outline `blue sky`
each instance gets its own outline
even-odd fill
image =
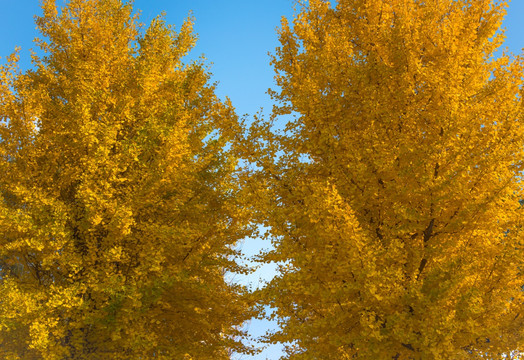
[[[282,16],[292,17],[294,0],[267,0],[263,1],[247,0],[135,0],[134,7],[142,11],[142,21],[147,24],[152,18],[164,11],[166,22],[180,26],[191,10],[196,20],[194,29],[199,39],[190,57],[197,58],[204,54],[210,65],[214,81],[218,81],[217,92],[220,97],[229,96],[239,115],[248,114],[253,116],[262,106],[266,115],[271,110],[272,102],[266,93],[267,89],[273,86],[273,71],[269,64],[269,52],[273,52],[278,44],[276,30]],[[29,49],[33,47],[32,40],[37,34],[32,16],[40,13],[38,0],[0,0],[1,9],[0,16],[0,56],[4,57],[12,52],[16,46],[21,46],[21,68],[29,68]],[[505,45],[515,54],[521,53],[524,46],[524,0],[513,0],[510,4],[505,22],[507,40]],[[279,347],[273,346],[253,359],[278,359],[280,352]],[[253,335],[261,334],[271,325],[266,322],[256,321],[249,326]],[[256,241],[243,245],[247,253],[254,253],[262,244]],[[262,271],[265,275],[273,273],[270,268]],[[244,357],[245,360],[254,358]]]

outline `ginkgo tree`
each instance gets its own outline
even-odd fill
[[[177,32],[158,16],[147,28],[139,23],[130,3],[117,0],[70,0],[61,8],[52,0],[43,0],[43,15],[35,19],[43,38],[36,41],[41,51],[33,55],[33,69],[24,72],[18,69],[16,52],[0,69],[0,353],[1,359],[229,359],[232,352],[250,352],[242,342],[241,324],[253,315],[243,287],[230,283],[223,277],[227,271],[244,271],[232,261],[236,242],[250,233],[248,213],[240,206],[235,170],[237,161],[229,144],[240,127],[232,105],[217,98],[203,62],[181,63],[195,42],[190,19]]]
[[[258,165],[252,170],[251,185],[258,210],[258,221],[266,226],[275,248],[264,256],[264,260],[280,262],[280,274],[261,292],[267,304],[273,306],[281,327],[267,341],[288,343],[286,359],[505,359],[523,346],[523,244],[521,228],[524,215],[519,200],[523,198],[522,181],[524,137],[521,96],[523,76],[523,57],[497,52],[503,42],[502,21],[507,3],[501,0],[340,0],[334,4],[321,0],[312,0],[302,5],[291,23],[284,19],[279,32],[281,45],[273,58],[278,89],[271,93],[278,102],[271,121],[256,120],[246,141],[246,157]],[[272,131],[272,120],[292,117],[282,132]]]

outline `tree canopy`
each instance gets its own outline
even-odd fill
[[[187,360],[230,359],[233,353],[252,354],[241,327],[257,312],[254,302],[271,306],[282,328],[269,335],[266,341],[288,343],[285,359],[392,359],[396,360],[505,359],[522,349],[524,334],[523,214],[524,124],[522,120],[523,58],[499,51],[504,39],[500,28],[508,2],[492,0],[340,0],[334,4],[324,0],[301,2],[292,21],[284,19],[279,31],[280,45],[272,59],[277,87],[269,92],[277,104],[270,119],[255,118],[247,132],[228,99],[219,100],[204,61],[183,62],[195,43],[191,17],[177,31],[160,16],[144,27],[129,2],[118,0],[68,0],[62,8],[53,0],[42,0],[42,15],[35,20],[41,35],[31,70],[20,71],[16,52],[0,68],[0,351],[1,359],[182,359]],[[227,279],[230,272],[249,272],[236,258],[238,241],[256,235],[262,228],[275,247],[260,257],[264,262],[279,262],[280,273],[262,289],[253,293]],[[272,125],[282,119],[291,119],[281,132]]]
[[[266,226],[276,248],[265,255],[265,261],[280,261],[280,274],[263,290],[267,304],[273,306],[283,328],[269,337],[272,342],[289,342],[286,359],[501,359],[522,346],[522,288],[524,284],[522,236],[522,182],[524,135],[522,104],[523,58],[505,53],[495,56],[504,39],[500,27],[505,11],[506,1],[478,0],[341,0],[334,4],[320,0],[311,0],[298,11],[291,24],[285,19],[279,32],[281,45],[273,58],[278,89],[271,93],[280,104],[274,111],[274,120],[286,115],[293,117],[282,133],[271,130],[272,121],[255,122],[247,139],[249,158],[259,166],[252,171],[258,182],[257,198],[259,222]]]
[[[228,145],[240,127],[232,105],[217,98],[202,60],[185,65],[182,60],[195,43],[191,18],[177,32],[158,16],[147,28],[140,25],[130,3],[114,0],[70,0],[61,9],[51,0],[42,1],[43,15],[35,20],[43,40],[36,40],[41,51],[33,57],[33,69],[23,72],[17,69],[17,54],[13,54],[0,72],[0,355],[5,359],[229,359],[231,352],[250,352],[242,342],[240,327],[253,314],[243,288],[225,280],[226,271],[244,271],[231,260],[236,242],[251,233],[247,213],[239,204],[239,189],[235,178],[236,158]]]

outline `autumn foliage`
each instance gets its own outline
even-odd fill
[[[266,261],[280,261],[281,272],[264,291],[266,303],[273,306],[282,326],[269,340],[288,342],[287,359],[501,359],[522,346],[523,277],[522,184],[524,137],[521,96],[523,65],[522,57],[495,56],[504,36],[499,32],[506,3],[488,0],[341,0],[336,4],[312,0],[297,13],[291,24],[284,20],[280,32],[280,45],[273,60],[279,89],[272,94],[279,103],[273,118],[293,116],[283,132],[272,131],[272,122],[256,121],[247,142],[257,166],[252,175],[258,182],[259,221],[266,226],[276,248],[265,256]]]
[[[524,261],[523,214],[524,124],[522,120],[523,57],[497,52],[504,41],[500,28],[507,2],[492,0],[339,0],[335,5],[323,0],[311,0],[301,5],[291,23],[284,19],[279,33],[281,45],[272,59],[278,87],[270,92],[277,104],[270,119],[256,118],[246,132],[229,101],[218,100],[203,61],[181,62],[195,44],[190,18],[176,31],[159,17],[144,28],[129,3],[118,0],[71,0],[61,9],[51,0],[44,0],[36,23],[42,35],[31,71],[19,71],[15,52],[0,70],[0,359],[123,359],[230,359],[232,353],[253,353],[243,342],[242,325],[255,314],[253,299],[272,307],[281,325],[266,341],[287,343],[287,359],[365,359],[426,360],[507,359],[524,346]],[[227,272],[247,272],[235,259],[237,241],[253,235],[258,227],[271,239],[275,248],[260,257],[262,261],[280,263],[280,272],[264,289],[252,293],[227,279]],[[291,119],[280,132],[272,126]]]
[[[231,260],[236,242],[250,233],[247,218],[239,203],[235,174],[236,160],[227,148],[239,125],[231,104],[217,99],[202,61],[184,65],[181,61],[195,43],[190,19],[176,32],[159,17],[143,29],[129,4],[116,0],[71,0],[61,10],[50,0],[42,2],[43,15],[35,20],[44,40],[37,40],[41,55],[34,55],[32,71],[19,72],[16,53],[0,70],[0,213],[0,358],[10,359],[229,359],[231,351],[248,351],[240,341],[240,325],[252,315],[242,287],[226,282],[225,272],[243,270]]]

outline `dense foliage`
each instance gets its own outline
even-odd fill
[[[226,282],[224,272],[243,270],[231,260],[235,243],[249,234],[248,218],[238,203],[239,190],[235,181],[236,160],[228,146],[239,125],[231,104],[218,100],[201,61],[185,66],[181,61],[195,43],[189,19],[177,33],[159,17],[144,30],[129,5],[118,0],[72,0],[59,10],[53,0],[42,1],[43,15],[35,21],[45,40],[38,40],[41,56],[34,55],[32,71],[18,71],[16,53],[0,71],[0,302],[0,358],[12,359],[229,359],[232,351],[248,351],[240,341],[239,326],[253,314],[241,287]]]
[[[158,16],[147,28],[140,24],[129,3],[118,0],[70,0],[60,9],[53,0],[44,0],[37,25],[43,36],[31,70],[19,71],[16,52],[0,70],[0,353],[1,359],[230,359],[232,353],[251,353],[239,328],[255,314],[252,298],[272,307],[281,327],[267,341],[288,343],[286,359],[302,360],[325,359],[505,359],[522,349],[524,323],[523,226],[521,173],[524,167],[524,125],[522,121],[523,57],[496,53],[504,40],[500,28],[507,2],[491,0],[339,0],[335,5],[323,0],[311,0],[300,7],[292,23],[284,20],[279,33],[281,44],[273,58],[278,88],[270,93],[278,104],[270,120],[255,119],[249,132],[245,132],[229,102],[218,100],[202,60],[185,65],[182,60],[195,43],[190,19],[177,32]],[[237,241],[252,235],[258,226],[275,245],[261,260],[280,263],[280,273],[265,288],[250,295],[243,287],[227,281],[227,273],[248,271],[234,260]],[[274,131],[274,121],[291,118],[283,131]]]
[[[275,118],[294,116],[283,133],[271,131],[272,122],[256,121],[247,140],[252,160],[258,164],[252,174],[258,185],[256,200],[260,222],[267,226],[276,249],[265,256],[267,261],[281,261],[281,272],[265,290],[266,303],[273,306],[283,327],[270,340],[289,342],[288,359],[499,359],[522,346],[523,239],[520,230],[523,221],[521,208],[524,137],[521,95],[523,72],[522,57],[494,56],[504,37],[499,31],[506,3],[489,0],[340,0],[335,6],[321,0],[311,0],[297,13],[291,25],[285,20],[280,30],[280,45],[273,60],[279,90],[272,94],[281,105],[274,111]]]

